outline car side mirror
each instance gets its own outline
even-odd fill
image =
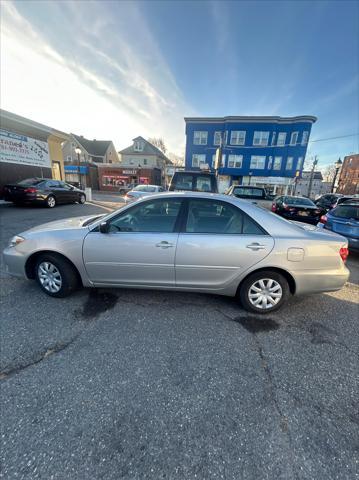
[[[110,224],[108,222],[104,221],[105,222],[101,222],[99,228],[100,232],[105,234],[109,233],[110,228]]]

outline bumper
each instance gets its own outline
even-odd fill
[[[346,237],[348,241],[348,246],[350,250],[352,250],[359,251],[359,238]]]
[[[305,270],[294,272],[292,274],[296,283],[296,294],[305,294],[327,292],[340,290],[348,280],[350,273],[343,263],[343,267],[339,270],[329,270],[317,271]]]
[[[15,247],[10,248],[6,248],[3,252],[3,260],[5,267],[5,272],[13,276],[27,278],[25,271],[25,264],[28,256],[25,256],[21,253],[17,251]]]

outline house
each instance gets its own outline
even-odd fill
[[[1,128],[0,133],[0,192],[5,184],[17,182],[26,178],[35,177],[53,178],[59,180],[65,180],[64,164],[62,155],[61,144],[69,138],[68,134],[30,119],[23,117],[11,112],[0,109]]]
[[[285,194],[292,189],[296,176],[301,175],[312,125],[317,119],[313,116],[280,117],[276,116],[230,116],[226,117],[205,117],[185,118],[186,128],[186,145],[185,162],[186,170],[200,170],[203,165],[207,165],[214,172],[216,150],[222,145],[222,159],[218,170],[219,190],[223,191],[232,184],[253,185],[259,185],[266,188],[274,194]]]
[[[294,192],[293,194],[299,196],[305,196],[314,199],[331,191],[331,186],[330,182],[323,182],[322,172],[316,170],[313,174],[312,182],[310,192],[308,191],[310,183],[311,171],[303,171],[301,178],[299,176],[296,180]]]
[[[162,180],[164,177],[164,173],[166,165],[171,165],[172,163],[165,155],[163,152],[142,137],[140,136],[133,139],[133,144],[119,152],[121,160],[120,161],[122,167],[131,168],[143,168],[150,169],[155,168],[160,169]]]
[[[94,189],[99,189],[98,178],[97,165],[102,164],[119,164],[119,157],[112,141],[108,140],[90,140],[74,134],[70,134],[70,139],[63,144],[63,153],[65,168],[66,180],[74,184],[81,183],[83,187],[90,187]]]
[[[353,154],[345,157],[341,169],[338,185],[336,192],[347,195],[359,194],[359,154]]]

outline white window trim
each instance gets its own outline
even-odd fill
[[[303,131],[302,136],[302,138],[301,145],[304,146],[308,144],[309,135],[309,131]]]
[[[206,162],[206,155],[204,154],[192,154],[192,167],[197,168],[199,168],[201,164],[205,164]],[[203,157],[201,158],[205,160],[202,160],[202,161],[198,159],[198,165],[194,165],[194,157]]]
[[[208,131],[194,131],[193,136],[193,144],[196,145],[207,145],[208,139]],[[205,142],[201,140],[205,138]],[[196,141],[196,136],[198,139],[198,141]]]
[[[253,138],[253,145],[258,146],[267,146],[268,144],[270,131],[254,131]],[[259,136],[259,143],[255,143],[256,136]],[[265,144],[264,142],[265,140]]]
[[[280,146],[285,146],[286,142],[287,134],[287,132],[278,132],[277,139],[277,144],[275,145]],[[284,139],[283,143],[279,143],[279,138],[284,135]]]
[[[291,170],[293,169],[294,161],[294,157],[292,156],[288,156],[286,161],[286,165],[285,170]],[[291,158],[291,165],[292,166],[288,167],[288,162]]]
[[[229,154],[228,157],[227,164],[227,168],[235,168],[239,169],[242,168],[243,162],[243,155],[241,155]],[[230,166],[229,162],[233,162],[234,166]],[[235,157],[235,159],[231,160],[231,157]],[[239,163],[239,166],[236,164]]]
[[[290,145],[292,146],[296,146],[298,142],[298,140],[299,132],[297,131],[291,133],[290,141]],[[293,141],[293,136],[296,136],[294,143]]]
[[[297,170],[302,170],[304,162],[304,157],[298,157],[297,166]],[[299,165],[300,163],[300,167]]]
[[[233,130],[232,132],[231,130],[230,141],[230,145],[245,145],[246,131],[240,130]],[[237,140],[238,141],[234,142],[234,135],[232,134],[236,134]]]
[[[282,165],[283,157],[281,156],[275,156],[273,162],[273,168],[271,168],[275,171],[280,171],[282,167]],[[280,159],[279,166],[279,168],[275,168],[276,163],[276,159]]]
[[[253,170],[261,170],[265,169],[266,160],[266,156],[257,155],[253,155],[251,156],[250,165],[250,169]],[[253,166],[252,165],[252,160],[253,162],[255,158],[258,166],[258,159],[264,159],[264,163],[263,167]]]
[[[214,134],[213,141],[213,145],[218,146],[220,146],[222,136],[222,132],[220,131],[215,131]],[[219,142],[216,142],[216,134],[219,134],[219,138],[220,136]]]

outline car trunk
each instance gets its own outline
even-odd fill
[[[359,238],[359,221],[352,219],[345,218],[341,217],[331,217],[328,220],[327,226],[334,232],[344,235],[356,238]]]

